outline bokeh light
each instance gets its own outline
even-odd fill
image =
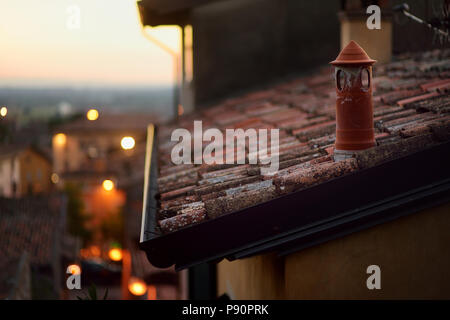
[[[71,265],[69,265],[67,269],[69,273],[70,272],[73,275],[77,274],[81,274],[81,270],[80,266],[79,266],[75,264]]]
[[[60,179],[59,178],[58,174],[54,173],[51,175],[51,179],[52,183],[57,184],[58,184]]]
[[[104,180],[102,184],[104,190],[107,191],[112,191],[114,188],[114,182],[111,180]]]
[[[131,293],[136,296],[141,296],[145,294],[147,290],[147,286],[145,282],[142,280],[138,278],[132,277],[129,282],[128,288]]]
[[[121,261],[122,259],[122,250],[119,248],[113,248],[111,249],[110,249],[108,254],[109,258],[113,261]]]
[[[0,108],[0,116],[2,117],[6,117],[6,116],[8,112],[8,111],[7,107],[4,106]]]
[[[63,133],[59,133],[55,135],[53,139],[54,144],[58,146],[64,146],[66,143],[67,142],[67,138],[65,134]]]
[[[94,121],[98,119],[99,118],[99,114],[98,110],[94,109],[90,109],[87,113],[86,116],[89,121]]]
[[[123,137],[121,141],[121,146],[124,150],[128,150],[133,149],[135,145],[135,141],[133,137],[127,136],[125,137]]]

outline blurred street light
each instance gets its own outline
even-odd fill
[[[53,139],[54,144],[58,146],[64,146],[66,143],[67,142],[67,138],[65,134],[63,133],[59,133],[55,135]]]
[[[6,117],[6,116],[8,112],[8,111],[7,107],[3,106],[2,108],[1,106],[0,112],[0,116],[2,117]]]
[[[99,116],[99,112],[95,109],[91,109],[87,112],[86,116],[89,121],[93,121],[97,120]]]
[[[71,265],[70,266],[69,264],[68,269],[72,275],[79,274],[81,274],[81,270],[80,266],[79,266],[75,264]]]
[[[121,261],[122,259],[122,250],[119,248],[113,248],[111,249],[110,249],[108,254],[109,258],[113,261]]]
[[[125,150],[129,150],[134,148],[135,146],[135,141],[133,137],[129,136],[126,136],[122,138],[121,143],[121,147]]]
[[[51,179],[52,183],[57,184],[58,184],[59,180],[59,178],[58,174],[54,173],[51,175]]]
[[[129,281],[128,288],[131,293],[136,296],[141,296],[145,294],[147,290],[147,286],[145,282],[142,280],[138,278],[132,277]]]
[[[112,191],[114,188],[114,182],[111,180],[104,180],[102,184],[104,190],[107,191]]]

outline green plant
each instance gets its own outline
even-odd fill
[[[122,242],[124,234],[123,235],[124,227],[124,219],[122,210],[118,210],[117,212],[109,214],[107,219],[103,220],[100,226],[100,230],[104,238],[105,239],[112,240],[119,243]]]
[[[69,183],[65,185],[65,192],[67,195],[68,200],[67,205],[67,218],[68,230],[71,235],[80,237],[84,243],[88,242],[92,237],[92,232],[86,229],[85,224],[91,217],[84,212],[84,207],[81,195],[81,189],[78,185]]]

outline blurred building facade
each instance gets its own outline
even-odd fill
[[[87,228],[94,231],[93,238],[81,251],[86,265],[95,261],[103,265],[110,263],[108,253],[112,243],[118,243],[121,248],[121,289],[119,295],[115,289],[111,291],[115,298],[130,299],[175,299],[180,297],[178,276],[172,268],[162,271],[152,267],[145,257],[145,253],[139,250],[138,245],[142,205],[147,127],[156,121],[154,116],[143,114],[100,114],[97,120],[90,120],[84,118],[69,122],[56,128],[53,133],[53,148],[54,164],[53,171],[57,176],[57,187],[62,189],[67,185],[77,185],[81,190],[81,200],[83,204],[83,211],[91,216],[86,224]],[[145,295],[137,296],[132,294],[129,289],[129,284],[139,278],[147,284]],[[134,144],[125,148],[121,141],[125,137],[133,138]],[[106,179],[114,184],[111,189],[105,189],[103,183]],[[110,228],[114,229],[112,234]]]
[[[31,195],[49,193],[52,187],[50,179],[51,173],[51,162],[46,155],[35,148],[30,146],[23,146],[12,145],[8,146],[0,146],[0,196],[7,197],[22,197],[27,195]]]
[[[68,185],[80,187],[83,206],[83,210],[91,216],[89,223],[89,229],[99,229],[103,223],[113,216],[117,218],[126,202],[126,195],[125,186],[133,174],[139,174],[139,151],[145,138],[147,124],[154,122],[154,117],[141,114],[102,114],[93,120],[83,118],[68,122],[55,128],[52,141],[53,155],[53,181],[59,189],[63,189]],[[128,150],[123,149],[121,142],[124,137],[131,137],[134,141],[134,147]],[[111,185],[106,188],[103,184],[106,180]]]
[[[53,144],[54,172],[63,177],[65,173],[98,172],[106,172],[110,165],[109,157],[122,150],[121,145],[121,138],[128,136],[132,137],[138,142],[145,140],[146,126],[156,119],[152,116],[137,114],[139,115],[115,114],[102,114],[95,120],[89,120],[84,118],[64,124],[54,130]]]

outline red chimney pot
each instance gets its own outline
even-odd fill
[[[340,53],[336,59],[330,63],[335,66],[336,90],[337,94],[336,109],[336,138],[335,147],[338,157],[340,151],[351,153],[359,150],[363,150],[375,146],[373,119],[372,90],[372,64],[377,61],[369,58],[367,54],[355,41],[351,41]]]

